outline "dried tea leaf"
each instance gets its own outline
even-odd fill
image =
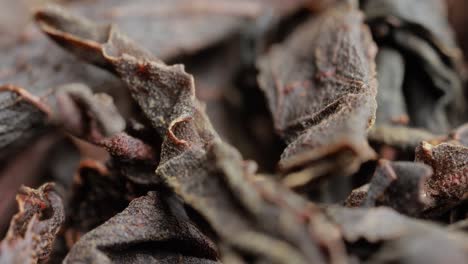
[[[362,205],[368,207],[375,206],[377,199],[384,195],[384,193],[388,188],[391,184],[397,181],[398,177],[395,172],[390,166],[389,162],[385,160],[379,160],[379,165],[376,169],[375,173],[372,178],[368,185],[365,198]]]
[[[63,51],[47,39],[34,24],[31,18],[31,11],[48,1],[20,1],[2,0],[2,6],[9,6],[0,11],[2,18],[9,18],[8,22],[0,23],[0,31],[2,35],[0,42],[0,59],[2,63],[0,67],[0,85],[9,84],[24,88],[33,95],[44,98],[53,93],[56,87],[67,83],[84,82],[94,90],[108,92],[117,99],[117,104],[124,114],[128,112],[128,97],[123,88],[121,81],[104,71],[92,66],[79,64],[77,59]]]
[[[465,201],[467,197],[467,173],[468,147],[464,144],[466,125],[454,131],[448,136],[433,137],[421,142],[416,149],[415,162],[395,162],[381,161],[365,193],[366,198],[362,200],[362,191],[356,190],[348,199],[350,203],[364,206],[381,205],[389,206],[402,213],[414,216],[434,217],[439,216],[455,206]]]
[[[128,204],[126,183],[124,179],[113,173],[104,164],[91,160],[81,160],[77,173],[74,178],[70,196],[67,202],[67,215],[66,232],[67,242],[69,247],[83,234],[93,229],[123,210]]]
[[[446,133],[452,125],[459,124],[465,108],[461,80],[459,73],[461,54],[455,43],[453,33],[448,24],[444,1],[432,0],[428,1],[374,0],[368,0],[363,6],[369,23],[373,31],[373,36],[380,45],[389,46],[405,56],[404,65],[404,81],[399,91],[391,77],[394,72],[401,72],[397,65],[389,65],[390,61],[379,63],[379,67],[392,67],[391,71],[384,68],[378,70],[381,74],[379,88],[383,93],[404,94],[408,118],[402,118],[409,121],[410,126],[425,128],[435,133]],[[398,104],[392,107],[385,107],[379,110],[389,115],[401,106]],[[383,55],[396,60],[396,55]],[[399,82],[403,76],[399,74],[398,78]]]
[[[126,125],[124,119],[118,112],[113,102],[112,98],[105,94],[93,94],[89,88],[81,84],[68,84],[57,89],[56,98],[57,109],[55,112],[57,122],[73,135],[82,138],[107,150],[112,159],[112,167],[119,171],[119,173],[137,183],[144,184],[157,184],[161,180],[153,174],[157,163],[157,151],[141,139],[134,137],[123,131]]]
[[[0,233],[5,234],[8,228],[10,222],[10,218],[15,214],[17,210],[15,198],[18,190],[22,185],[34,186],[40,184],[40,178],[38,174],[43,172],[48,162],[48,152],[57,141],[57,136],[47,135],[40,138],[35,142],[31,142],[27,149],[17,154],[2,167],[0,178],[0,215],[2,216],[0,219]]]
[[[103,137],[109,137],[123,131],[125,127],[125,121],[116,108],[111,97],[106,94],[101,93],[97,94],[93,94],[89,87],[85,85],[77,83],[72,83],[57,88],[56,96],[57,104],[56,117],[64,126],[67,129],[79,137],[87,138],[91,141],[98,141]],[[86,121],[88,119],[92,120]]]
[[[172,126],[176,123],[170,123],[176,115],[182,123],[184,118],[189,118],[193,110],[190,104],[193,99],[194,88],[185,90],[171,89],[175,85],[193,84],[193,78],[184,72],[183,65],[167,66],[144,50],[136,47],[133,42],[124,36],[114,27],[103,31],[102,27],[91,22],[72,15],[57,7],[53,6],[38,12],[36,18],[41,29],[60,44],[82,58],[116,73],[127,83],[133,97],[157,131],[164,135],[168,125]],[[150,85],[159,86],[166,89],[150,90]],[[165,73],[169,73],[167,80],[159,77]],[[158,70],[163,73],[154,73]],[[89,35],[93,38],[88,39]]]
[[[455,142],[448,141],[439,143],[432,144],[427,142],[422,142],[420,146],[416,149],[416,161],[425,163],[432,167],[434,171],[434,175],[427,180],[425,188],[429,198],[433,199],[431,207],[441,207],[443,212],[444,207],[449,208],[464,201],[468,198],[468,146]]]
[[[125,177],[133,183],[144,185],[156,185],[161,183],[162,179],[154,173],[158,163],[158,152],[152,147],[138,138],[132,137],[125,133],[121,133],[112,137],[101,140],[98,144],[104,147],[111,155],[110,166],[114,172]]]
[[[214,128],[219,134],[222,140],[236,147],[242,154],[244,158],[254,160],[258,163],[261,170],[267,168],[272,169],[276,166],[275,160],[279,154],[275,142],[276,137],[269,126],[258,120],[262,116],[264,108],[259,108],[259,102],[248,93],[258,93],[257,89],[251,89],[238,80],[244,80],[243,70],[240,74],[239,70],[245,67],[239,59],[243,52],[239,44],[240,39],[234,39],[233,41],[215,49],[203,53],[184,62],[185,67],[194,77],[196,85],[196,95],[198,99],[206,104],[206,112]],[[260,136],[258,132],[264,132]]]
[[[79,66],[78,60],[56,47],[56,45],[49,42],[31,22],[18,28],[16,34],[9,38],[15,41],[1,46],[0,57],[2,64],[0,67],[0,85],[9,84],[24,87],[31,93],[37,96],[46,96],[55,88],[66,83],[83,82],[95,89],[109,91],[114,95],[119,95],[123,96],[121,82],[107,73],[95,67],[84,65]]]
[[[442,63],[428,44],[413,36],[413,35],[402,33],[396,34],[396,37],[406,51],[420,54],[422,61],[416,65],[409,66],[408,77],[406,81],[405,91],[408,99],[408,109],[410,113],[410,124],[414,126],[426,128],[435,133],[444,133],[454,125],[458,125],[463,117],[461,116],[465,108],[464,103],[462,86],[460,77],[455,73],[453,69],[443,65]],[[427,87],[433,87],[429,90]],[[417,62],[414,59],[413,63]],[[432,120],[429,120],[429,115]]]
[[[20,190],[17,196],[17,200],[19,208],[19,212],[12,218],[8,232],[5,238],[0,244],[0,263],[35,263],[47,261],[52,249],[55,238],[61,226],[65,219],[63,205],[61,199],[57,193],[53,190],[54,186],[52,183],[46,183],[36,190],[23,186]]]
[[[104,138],[97,142],[98,145],[104,147],[109,153],[113,157],[119,160],[148,161],[155,161],[157,154],[155,149],[144,142],[140,139],[132,136],[124,132],[121,132],[110,137]]]
[[[260,70],[259,83],[267,98],[277,131],[289,145],[283,152],[279,165],[282,171],[296,170],[310,165],[319,166],[323,160],[332,160],[345,152],[349,163],[343,174],[355,172],[361,163],[374,157],[374,152],[368,145],[366,137],[367,130],[373,122],[376,105],[375,98],[376,93],[375,66],[373,61],[376,49],[367,28],[362,24],[363,16],[351,3],[340,3],[306,22],[293,32],[283,44],[273,47],[267,55],[260,59],[258,66]]]
[[[225,242],[235,247],[259,256],[274,263],[286,263],[290,262],[307,263],[311,262],[320,263],[325,262],[325,257],[318,251],[317,244],[328,249],[331,259],[338,261],[343,259],[344,251],[333,226],[329,226],[325,220],[320,218],[320,212],[312,210],[305,200],[282,188],[268,179],[263,177],[257,178],[243,166],[239,154],[225,144],[215,143],[204,157],[202,152],[196,153],[187,152],[159,166],[157,172],[167,179],[170,185],[195,208],[203,214]],[[314,241],[308,232],[312,232],[318,241]],[[268,249],[277,248],[276,253]],[[218,164],[214,168],[208,164]],[[293,245],[288,245],[287,240]]]
[[[452,263],[465,263],[468,256],[468,240],[465,234],[457,232],[450,231],[434,224],[418,220],[414,220],[399,214],[388,208],[383,207],[368,209],[354,209],[338,207],[331,207],[326,209],[329,216],[333,221],[339,225],[344,237],[350,244],[354,244],[356,248],[350,248],[352,253],[360,254],[357,250],[361,247],[355,243],[362,239],[369,243],[380,243],[379,247],[371,252],[369,256],[365,256],[368,260],[364,263],[443,263],[447,262]]]
[[[345,206],[348,207],[352,208],[357,207],[361,207],[367,198],[367,196],[369,189],[369,184],[365,184],[353,190],[352,191],[346,199],[344,203]]]
[[[91,90],[86,86],[81,84],[68,84],[58,88],[56,94],[56,100],[57,108],[54,113],[58,123],[75,136],[82,138],[92,143],[105,148],[112,156],[120,159],[133,160],[154,160],[156,155],[154,149],[141,140],[130,135],[123,131],[126,125],[124,120],[113,103],[113,99],[106,94],[102,93],[93,94]]]
[[[424,189],[424,185],[428,179],[432,176],[433,172],[431,168],[425,164],[410,162],[390,162],[385,160],[381,160],[370,183],[365,200],[362,205],[366,206],[383,205],[388,206],[406,215],[419,216],[428,203]]]
[[[134,199],[126,209],[95,229],[83,236],[73,247],[63,263],[183,263],[218,263],[216,249],[212,242],[204,235],[189,220],[181,204],[175,197],[157,192],[151,192],[145,196]]]
[[[405,75],[405,62],[403,56],[397,51],[392,48],[384,46],[380,48],[376,58],[377,70],[377,76],[379,87],[377,95],[377,102],[378,106],[376,116],[376,125],[405,125],[409,123],[409,118],[406,107],[406,104],[402,88]]]
[[[19,87],[8,85],[0,86],[0,148],[1,152],[0,156],[0,160],[4,160],[14,153],[18,151],[46,132],[49,125],[49,119],[51,112],[48,106],[41,102],[40,99],[34,96],[25,90]]]
[[[419,1],[391,0],[366,0],[364,6],[366,16],[370,21],[374,20],[385,19],[395,27],[407,28],[411,30],[420,37],[428,40],[444,53],[445,56],[453,57],[454,60],[461,55],[456,43],[453,31],[450,26],[447,17],[447,7],[445,1],[431,0]]]

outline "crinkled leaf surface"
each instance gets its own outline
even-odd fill
[[[7,85],[0,87],[0,149],[1,151],[0,160],[3,160],[16,151],[16,152],[44,133],[49,125],[50,109],[36,97],[20,87]]]
[[[20,190],[17,196],[17,200],[19,208],[19,212],[12,218],[8,232],[4,240],[0,242],[0,263],[36,263],[46,261],[51,253],[54,241],[65,218],[64,213],[64,209],[61,198],[53,189],[54,185],[50,183],[46,183],[37,189],[33,189],[23,186]]]
[[[367,143],[367,130],[373,122],[376,106],[376,86],[374,56],[377,50],[363,21],[363,14],[351,3],[341,3],[310,19],[294,31],[284,43],[273,47],[258,63],[260,74],[258,78],[260,86],[267,98],[276,129],[288,144],[281,157],[279,168],[284,171],[296,170],[306,166],[348,151],[347,155],[351,160],[348,171],[342,174],[355,172],[361,163],[374,157],[374,153]]]
[[[216,263],[216,250],[212,242],[195,227],[188,219],[180,202],[174,197],[167,197],[151,191],[148,195],[134,199],[126,209],[110,219],[100,226],[83,236],[73,247],[65,259],[64,263],[170,263],[176,262],[183,263]]]

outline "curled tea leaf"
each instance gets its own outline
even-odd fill
[[[58,88],[56,93],[57,107],[57,115],[60,123],[64,124],[65,128],[69,130],[74,134],[80,137],[88,138],[92,141],[97,141],[104,137],[109,137],[123,131],[125,127],[125,121],[119,113],[116,108],[111,97],[106,94],[93,94],[89,87],[78,83],[64,85]]]
[[[59,230],[65,219],[63,206],[60,196],[53,190],[54,185],[50,183],[46,183],[36,190],[26,187],[21,188],[17,197],[19,212],[12,218],[8,232],[5,238],[0,244],[0,263],[36,263],[46,261],[51,253],[55,238]]]
[[[112,98],[105,94],[93,94],[88,87],[81,84],[68,84],[57,89],[56,98],[57,109],[55,112],[55,120],[71,134],[84,139],[107,150],[112,159],[112,166],[122,174],[135,182],[144,184],[155,183],[159,183],[159,179],[153,173],[157,163],[157,153],[155,149],[142,140],[123,131],[126,125],[124,120],[117,110],[113,102]]]
[[[426,142],[422,142],[420,146],[416,150],[416,160],[427,164],[432,167],[434,171],[434,175],[427,180],[426,185],[426,189],[427,195],[433,199],[432,203],[432,207],[449,208],[467,199],[468,195],[468,147],[463,145],[451,142],[444,142],[433,144]]]
[[[179,201],[175,198],[155,192],[151,192],[145,196],[134,199],[125,210],[110,219],[85,235],[75,244],[65,259],[64,263],[96,262],[105,263],[218,263],[216,249],[211,241],[204,235],[191,223]]]
[[[342,168],[344,174],[350,174],[356,171],[361,163],[373,158],[375,154],[368,144],[366,138],[367,130],[373,123],[376,105],[375,99],[376,87],[374,58],[376,49],[369,32],[363,24],[363,15],[351,3],[341,3],[326,10],[315,17],[310,19],[293,32],[285,42],[272,48],[258,63],[260,74],[258,78],[260,86],[267,98],[277,132],[281,135],[288,144],[281,157],[279,166],[282,171],[287,172],[311,166],[318,166],[325,161],[333,160],[342,154],[347,156],[348,164]]]

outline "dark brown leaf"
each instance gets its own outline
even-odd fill
[[[406,104],[402,88],[405,75],[405,62],[403,56],[397,51],[391,48],[384,46],[380,48],[376,58],[377,70],[378,74],[377,75],[379,86],[377,97],[378,109],[377,107],[376,122],[376,126],[385,125],[407,125],[409,121]]]
[[[15,198],[17,191],[21,185],[28,185],[32,186],[40,184],[39,172],[42,172],[47,162],[48,152],[55,143],[58,137],[49,135],[29,144],[28,149],[27,149],[15,155],[2,169],[0,176],[0,214],[2,218],[0,222],[0,233],[5,234],[9,224],[11,216],[16,212],[16,205]]]
[[[93,94],[88,87],[81,84],[69,84],[58,88],[55,96],[57,108],[55,112],[55,120],[71,134],[84,139],[96,145],[104,148],[110,155],[112,159],[112,167],[119,171],[118,173],[137,183],[146,184],[157,184],[161,180],[153,174],[157,163],[157,153],[154,148],[149,145],[139,138],[134,137],[123,131],[125,127],[125,121],[116,108],[111,97],[106,94]]]
[[[379,165],[369,185],[369,189],[363,205],[365,206],[384,205],[391,207],[400,212],[408,215],[417,216],[424,210],[428,203],[424,187],[427,180],[432,176],[433,172],[431,168],[425,164],[410,162],[392,162],[381,160]]]
[[[453,33],[449,26],[444,1],[432,0],[428,1],[380,0],[367,0],[363,6],[368,21],[372,29],[374,38],[384,48],[377,58],[383,58],[378,61],[379,83],[379,103],[383,102],[378,115],[381,119],[378,123],[396,124],[407,123],[414,127],[424,128],[436,133],[446,133],[453,125],[457,125],[461,122],[465,108],[460,73],[460,67],[462,59],[460,51],[456,45]],[[404,101],[400,100],[402,95],[406,95]],[[387,104],[390,99],[396,104]]]
[[[134,199],[126,209],[95,229],[83,236],[74,246],[64,261],[64,263],[158,263],[218,263],[216,249],[212,242],[193,225],[187,217],[182,205],[177,198],[151,191],[148,195]]]
[[[57,104],[56,117],[62,125],[76,136],[86,138],[93,142],[99,141],[104,137],[110,137],[125,130],[125,121],[116,108],[111,97],[106,94],[93,94],[90,88],[82,84],[75,83],[61,86],[57,88],[56,96]]]
[[[67,213],[66,234],[68,246],[70,246],[75,242],[75,238],[79,238],[83,234],[93,229],[124,209],[128,204],[127,190],[124,179],[111,171],[104,164],[91,160],[83,160],[80,163],[77,173],[74,177],[70,195],[67,202]]]
[[[414,220],[407,217],[403,216],[388,208],[383,207],[368,209],[355,209],[336,207],[331,207],[327,209],[329,217],[339,225],[345,238],[349,243],[355,245],[351,249],[351,254],[359,254],[359,248],[363,246],[355,243],[363,239],[368,243],[377,244],[381,244],[376,249],[371,251],[369,255],[365,256],[367,260],[365,263],[460,263],[465,263],[468,256],[467,246],[468,240],[465,234],[458,232],[449,231],[432,223]]]
[[[416,161],[425,163],[432,167],[434,171],[434,175],[427,180],[425,188],[427,196],[433,199],[431,207],[449,208],[464,201],[468,198],[468,146],[462,144],[456,140],[447,140],[445,141],[432,143],[426,142],[422,142],[420,146],[416,149]]]
[[[368,128],[372,125],[376,106],[375,98],[376,86],[374,58],[376,49],[368,30],[362,23],[363,15],[350,3],[340,3],[306,22],[293,32],[283,44],[273,47],[267,55],[260,59],[258,66],[260,70],[259,83],[267,98],[273,117],[276,129],[289,145],[282,154],[279,166],[282,171],[296,170],[310,165],[319,167],[327,159],[338,159],[337,156],[346,155],[347,165],[341,168],[343,174],[350,174],[356,171],[361,163],[373,158],[375,154],[368,144],[366,136]]]

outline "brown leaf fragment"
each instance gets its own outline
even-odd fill
[[[362,205],[368,207],[375,206],[376,201],[381,197],[390,185],[398,179],[398,177],[395,172],[390,166],[389,162],[385,160],[380,160],[376,171],[369,184],[366,196]]]
[[[350,247],[352,255],[353,250],[359,250],[359,245],[355,243],[363,238],[367,243],[381,244],[367,256],[365,263],[461,263],[465,263],[468,256],[468,240],[465,234],[458,232],[454,232],[432,223],[413,219],[403,216],[388,208],[383,207],[367,209],[347,208],[333,206],[326,209],[328,215],[334,222],[338,224],[346,241],[356,247]]]
[[[413,1],[409,2],[404,0],[366,0],[364,6],[367,19],[370,20],[386,19],[389,24],[398,28],[409,28],[417,35],[432,42],[443,52],[445,56],[454,57],[451,59],[455,59],[461,55],[460,51],[457,47],[453,31],[450,26],[447,16],[447,4],[443,1],[434,0],[418,1]]]
[[[365,184],[353,190],[346,199],[344,203],[345,206],[348,207],[352,208],[357,207],[361,207],[365,201],[367,197],[367,194],[369,190],[369,184]]]
[[[52,249],[55,238],[61,226],[65,219],[63,206],[60,196],[53,190],[55,186],[51,183],[46,183],[37,189],[33,189],[23,186],[20,190],[17,196],[17,200],[19,208],[19,212],[12,218],[8,232],[5,238],[0,244],[0,263],[35,263],[47,261]]]
[[[1,171],[0,178],[0,214],[2,218],[0,222],[0,233],[5,234],[8,228],[10,222],[10,218],[15,214],[17,210],[15,198],[18,190],[22,185],[28,185],[33,186],[41,183],[40,182],[38,172],[43,172],[45,166],[48,162],[48,153],[57,141],[57,135],[46,135],[40,138],[35,142],[31,142],[28,148],[15,155],[16,156],[8,161]]]
[[[378,74],[377,75],[379,87],[377,95],[377,102],[378,106],[376,116],[376,126],[383,125],[407,125],[409,122],[409,118],[406,107],[406,104],[402,88],[405,74],[405,64],[403,56],[397,51],[392,48],[384,46],[380,48],[376,58],[377,70]]]
[[[416,161],[422,162],[432,167],[434,171],[434,175],[427,180],[425,187],[426,193],[432,200],[432,207],[451,207],[467,199],[468,197],[468,147],[455,142],[444,142],[432,144],[427,142],[422,142],[420,146],[416,149]]]
[[[415,216],[434,217],[443,213],[466,200],[466,182],[468,153],[467,146],[464,144],[466,125],[455,130],[448,136],[428,136],[416,146],[415,162],[394,162],[382,161],[369,185],[365,205],[387,205],[402,213]],[[393,131],[404,130],[394,127]],[[415,140],[411,140],[411,146]]]
[[[386,61],[378,61],[378,70],[380,74],[379,87],[383,94],[393,93],[393,100],[399,100],[401,94],[405,95],[405,108],[401,108],[402,102],[389,107],[385,105],[378,111],[390,115],[397,110],[403,114],[407,109],[407,115],[402,115],[403,120],[408,120],[410,126],[427,129],[434,133],[446,133],[452,126],[457,125],[464,119],[463,115],[466,107],[464,101],[461,74],[462,55],[456,44],[454,35],[448,23],[447,13],[445,1],[431,0],[427,1],[383,0],[369,0],[364,3],[363,8],[374,37],[386,54],[378,54],[379,57],[387,57]],[[392,80],[391,76],[397,72],[401,73]],[[405,56],[401,57],[397,66],[398,53]],[[393,50],[393,54],[388,53],[388,46]],[[401,83],[400,88],[397,83]]]
[[[92,160],[87,159],[81,161],[78,169],[73,179],[73,184],[71,187],[70,195],[67,200],[67,209],[66,236],[69,238],[67,242],[70,248],[76,241],[71,237],[78,237],[98,226],[124,209],[128,204],[128,197],[126,197],[127,190],[125,184],[125,180],[102,163]]]
[[[54,88],[67,83],[80,82],[84,82],[94,89],[111,92],[114,95],[122,95],[122,86],[121,82],[104,71],[88,65],[79,65],[78,60],[63,51],[54,44],[49,42],[41,33],[32,22],[30,18],[29,7],[38,1],[10,1],[4,5],[14,10],[6,10],[6,12],[15,12],[14,6],[21,6],[21,12],[13,13],[15,17],[4,25],[14,28],[10,34],[2,35],[6,42],[0,44],[0,59],[3,63],[0,66],[0,85],[9,84],[24,87],[32,94],[43,97],[49,95]],[[21,24],[16,27],[11,25],[18,20],[26,20]]]
[[[279,167],[284,172],[303,168],[309,165],[320,166],[321,161],[345,153],[350,161],[344,174],[355,172],[361,163],[373,158],[375,154],[368,144],[366,138],[367,130],[373,123],[376,104],[375,100],[376,86],[374,57],[376,49],[369,32],[363,22],[363,15],[356,8],[354,3],[339,3],[310,19],[294,31],[285,42],[272,48],[270,52],[259,60],[258,65],[260,72],[258,79],[260,87],[267,97],[270,110],[272,114],[276,130],[284,139],[289,144],[281,156]]]
[[[201,212],[226,243],[251,253],[275,263],[287,263],[291,262],[304,263],[312,262],[321,263],[325,261],[324,257],[317,250],[317,242],[323,247],[328,248],[329,257],[337,263],[342,260],[344,252],[333,226],[328,226],[326,221],[320,218],[320,212],[311,210],[307,202],[296,195],[280,187],[268,179],[262,177],[257,178],[243,169],[239,154],[227,145],[217,143],[208,150],[207,157],[203,157],[201,153],[197,154],[199,160],[191,162],[190,151],[159,166],[157,172],[167,179],[170,185],[195,208]],[[220,181],[215,175],[225,177],[224,181]],[[217,164],[218,168],[211,168],[208,164]],[[199,183],[203,183],[203,187],[197,187]],[[267,248],[277,248],[273,252]],[[231,192],[234,196],[228,195]],[[285,241],[290,241],[290,245]]]
[[[380,160],[379,164],[373,177],[369,184],[369,188],[363,206],[385,205],[391,207],[401,213],[412,216],[418,216],[425,208],[428,202],[424,188],[424,184],[433,174],[432,168],[424,164],[411,162],[392,162],[384,160]]]
[[[51,112],[48,106],[39,99],[22,88],[10,85],[0,86],[0,153],[0,160],[3,160],[24,147],[35,139],[44,134],[49,126],[49,120]]]
[[[86,140],[96,145],[104,148],[111,156],[113,165],[119,172],[135,182],[144,184],[153,183],[159,183],[159,179],[154,174],[157,162],[157,153],[155,149],[139,138],[134,137],[123,131],[126,125],[124,120],[113,103],[113,99],[106,94],[93,94],[91,90],[86,86],[81,84],[68,84],[57,89],[55,117],[56,121],[71,134]]]
[[[41,29],[60,44],[78,56],[92,63],[110,70],[118,74],[128,86],[134,99],[139,103],[141,108],[152,124],[161,134],[165,134],[165,130],[169,126],[173,127],[191,118],[192,110],[190,104],[194,96],[193,82],[193,78],[183,71],[183,65],[167,66],[146,51],[138,48],[133,42],[123,35],[114,26],[106,31],[101,31],[100,26],[89,21],[73,15],[57,7],[53,6],[38,12],[36,18]],[[173,86],[177,85],[189,88],[180,91]],[[154,85],[162,89],[149,89]],[[177,141],[171,129],[170,134]],[[163,75],[168,79],[160,79]],[[89,39],[89,35],[95,37]],[[183,140],[178,143],[183,144]]]
[[[236,39],[226,44],[183,61],[187,70],[194,76],[196,87],[196,97],[206,104],[206,112],[214,128],[218,133],[222,140],[236,147],[246,159],[251,159],[257,162],[260,170],[275,169],[277,156],[281,150],[276,137],[271,129],[268,113],[265,106],[259,108],[261,104],[255,95],[262,96],[258,90],[243,83],[245,79],[255,83],[255,74],[246,70],[238,71],[246,67],[244,62],[239,59],[245,52],[239,42],[242,38]]]
[[[93,94],[90,88],[85,85],[77,83],[64,85],[57,88],[56,97],[57,104],[56,117],[62,125],[75,135],[83,138],[87,138],[94,143],[104,137],[109,137],[123,131],[125,127],[125,121],[116,108],[111,97],[109,95],[102,93]]]
[[[133,97],[158,134],[163,138],[160,162],[156,172],[183,200],[187,204],[197,211],[213,229],[224,245],[234,249],[243,258],[248,257],[272,263],[324,263],[329,259],[335,263],[342,263],[345,256],[344,247],[338,235],[338,231],[323,218],[319,210],[312,210],[307,201],[268,179],[262,184],[256,184],[252,179],[256,167],[254,163],[244,161],[236,150],[222,142],[212,127],[204,111],[203,105],[196,99],[193,77],[185,72],[182,65],[168,66],[141,50],[115,28],[111,28],[104,44],[83,38],[86,34],[74,35],[59,24],[54,26],[44,21],[43,17],[49,17],[47,21],[56,21],[65,18],[75,20],[83,20],[59,10],[41,10],[37,17],[43,30],[66,48],[92,62],[97,62],[89,58],[98,58],[99,64],[112,71],[122,78],[127,85]],[[90,22],[78,21],[77,24],[87,24]]]
[[[106,149],[110,154],[112,156],[119,159],[133,160],[144,161],[152,161],[156,159],[156,154],[154,148],[148,145],[140,139],[133,137],[126,133],[122,132],[110,137],[99,140],[98,144]]]
[[[148,185],[148,186],[161,184],[163,181],[160,176],[154,173],[158,163],[154,160],[134,160],[122,159],[114,157],[109,161],[109,165],[114,173],[121,175],[133,183],[141,185]]]
[[[173,196],[156,192],[151,192],[145,196],[134,199],[126,209],[95,229],[84,235],[73,247],[63,263],[174,263],[218,263],[216,249],[212,242],[204,235],[198,229],[188,218],[181,203]]]

